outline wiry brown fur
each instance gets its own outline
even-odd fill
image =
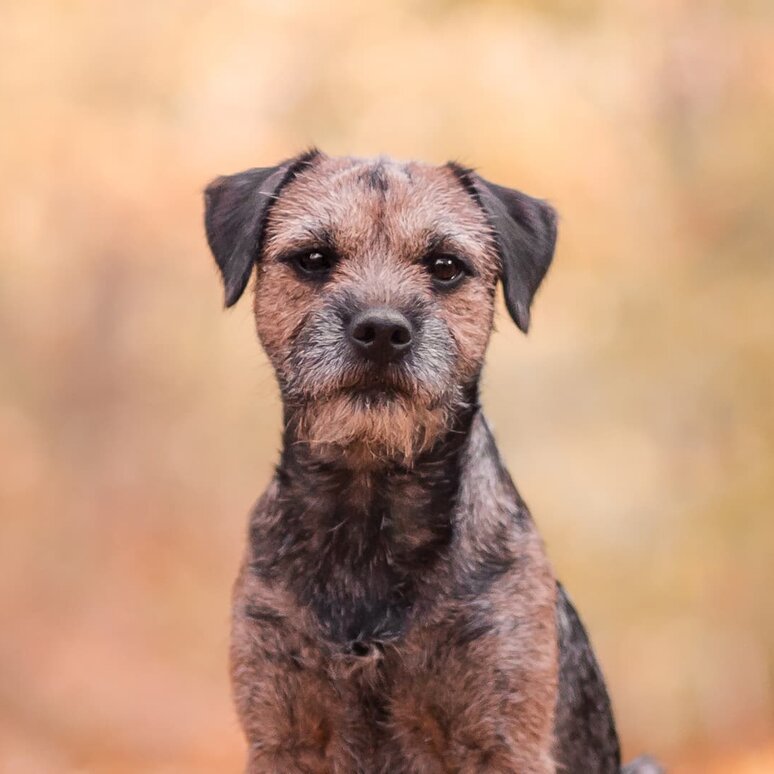
[[[283,166],[220,179],[208,189],[208,235],[233,301],[245,270],[245,244],[258,250],[254,306],[257,333],[274,367],[283,396],[285,423],[282,457],[276,475],[250,516],[250,541],[234,592],[231,662],[235,703],[249,743],[248,772],[362,774],[506,773],[545,774],[556,771],[555,752],[564,748],[553,736],[558,679],[556,584],[535,526],[503,466],[478,404],[477,385],[492,325],[496,284],[505,271],[494,218],[485,212],[472,179],[457,167],[332,158],[313,152]],[[375,367],[352,357],[346,343],[348,320],[360,309],[383,306],[399,309],[415,321],[415,340],[407,361]],[[471,274],[451,292],[439,292],[422,261],[433,251],[465,258]],[[292,268],[292,256],[320,247],[337,256],[325,284],[310,282]],[[548,264],[508,279],[523,329],[528,322],[528,303]],[[523,239],[538,240],[532,219]],[[250,223],[253,200],[262,218]],[[552,229],[552,211],[540,215]],[[609,760],[618,759],[615,739]]]
[[[395,402],[368,401],[347,391],[361,382],[363,374],[354,368],[334,379],[294,382],[288,371],[294,364],[287,359],[288,342],[323,300],[314,287],[300,282],[277,257],[328,241],[342,260],[335,273],[336,293],[343,296],[356,288],[362,304],[400,304],[403,297],[437,304],[425,269],[417,261],[440,234],[445,237],[441,246],[452,252],[460,250],[470,257],[480,275],[476,282],[466,283],[450,302],[436,305],[439,319],[451,331],[457,349],[447,367],[461,383],[471,379],[479,369],[490,333],[498,266],[493,239],[482,211],[475,206],[450,169],[417,164],[380,164],[380,183],[372,183],[369,164],[322,157],[287,185],[272,209],[265,236],[263,255],[256,274],[254,306],[258,335],[277,372],[280,383],[292,385],[285,396],[298,410],[298,435],[332,456],[343,454],[366,461],[375,457],[398,456],[409,462],[417,452],[426,449],[449,426],[449,414],[460,398],[456,390],[439,378],[435,384],[410,382],[397,373],[390,381],[399,394]]]
[[[316,449],[319,455],[327,457],[344,455],[359,466],[377,464],[381,460],[394,458],[409,463],[416,454],[428,449],[434,441],[450,425],[443,407],[426,406],[406,396],[396,395],[388,402],[353,396],[341,395],[317,401],[311,410],[300,412],[297,420],[299,437]]]

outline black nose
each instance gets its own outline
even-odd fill
[[[386,363],[397,359],[405,354],[411,346],[413,331],[411,324],[405,316],[396,310],[388,308],[376,308],[360,313],[351,321],[348,331],[349,337],[356,350],[365,357],[373,361]]]

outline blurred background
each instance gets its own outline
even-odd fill
[[[314,142],[331,154],[377,154],[474,164],[487,178],[551,199],[563,216],[557,258],[535,305],[532,332],[525,339],[501,312],[485,375],[484,401],[506,460],[546,539],[550,555],[588,625],[612,693],[626,756],[654,752],[675,772],[774,772],[774,356],[774,6],[768,1],[690,2],[647,0],[399,0],[369,3],[347,0],[166,1],[153,3],[4,0],[0,28],[0,621],[0,772],[237,772],[244,747],[230,704],[226,667],[230,586],[240,559],[248,511],[270,475],[279,440],[279,405],[272,375],[255,341],[248,301],[223,314],[218,276],[203,237],[201,189],[215,175],[276,162]]]

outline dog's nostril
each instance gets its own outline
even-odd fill
[[[411,340],[411,333],[408,327],[402,326],[398,326],[393,331],[391,337],[391,342],[395,345],[407,345]]]
[[[356,349],[364,356],[371,360],[385,362],[397,359],[409,348],[414,333],[410,321],[402,313],[390,308],[377,308],[365,311],[356,316],[349,326],[349,336]]]
[[[354,327],[352,335],[359,342],[366,344],[370,344],[375,340],[376,336],[375,328],[371,325],[365,324],[361,324]]]

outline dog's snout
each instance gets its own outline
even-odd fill
[[[414,336],[413,328],[407,317],[395,309],[385,308],[368,309],[359,314],[351,321],[348,331],[349,337],[355,349],[364,357],[377,362],[390,362],[404,355],[410,347]]]

